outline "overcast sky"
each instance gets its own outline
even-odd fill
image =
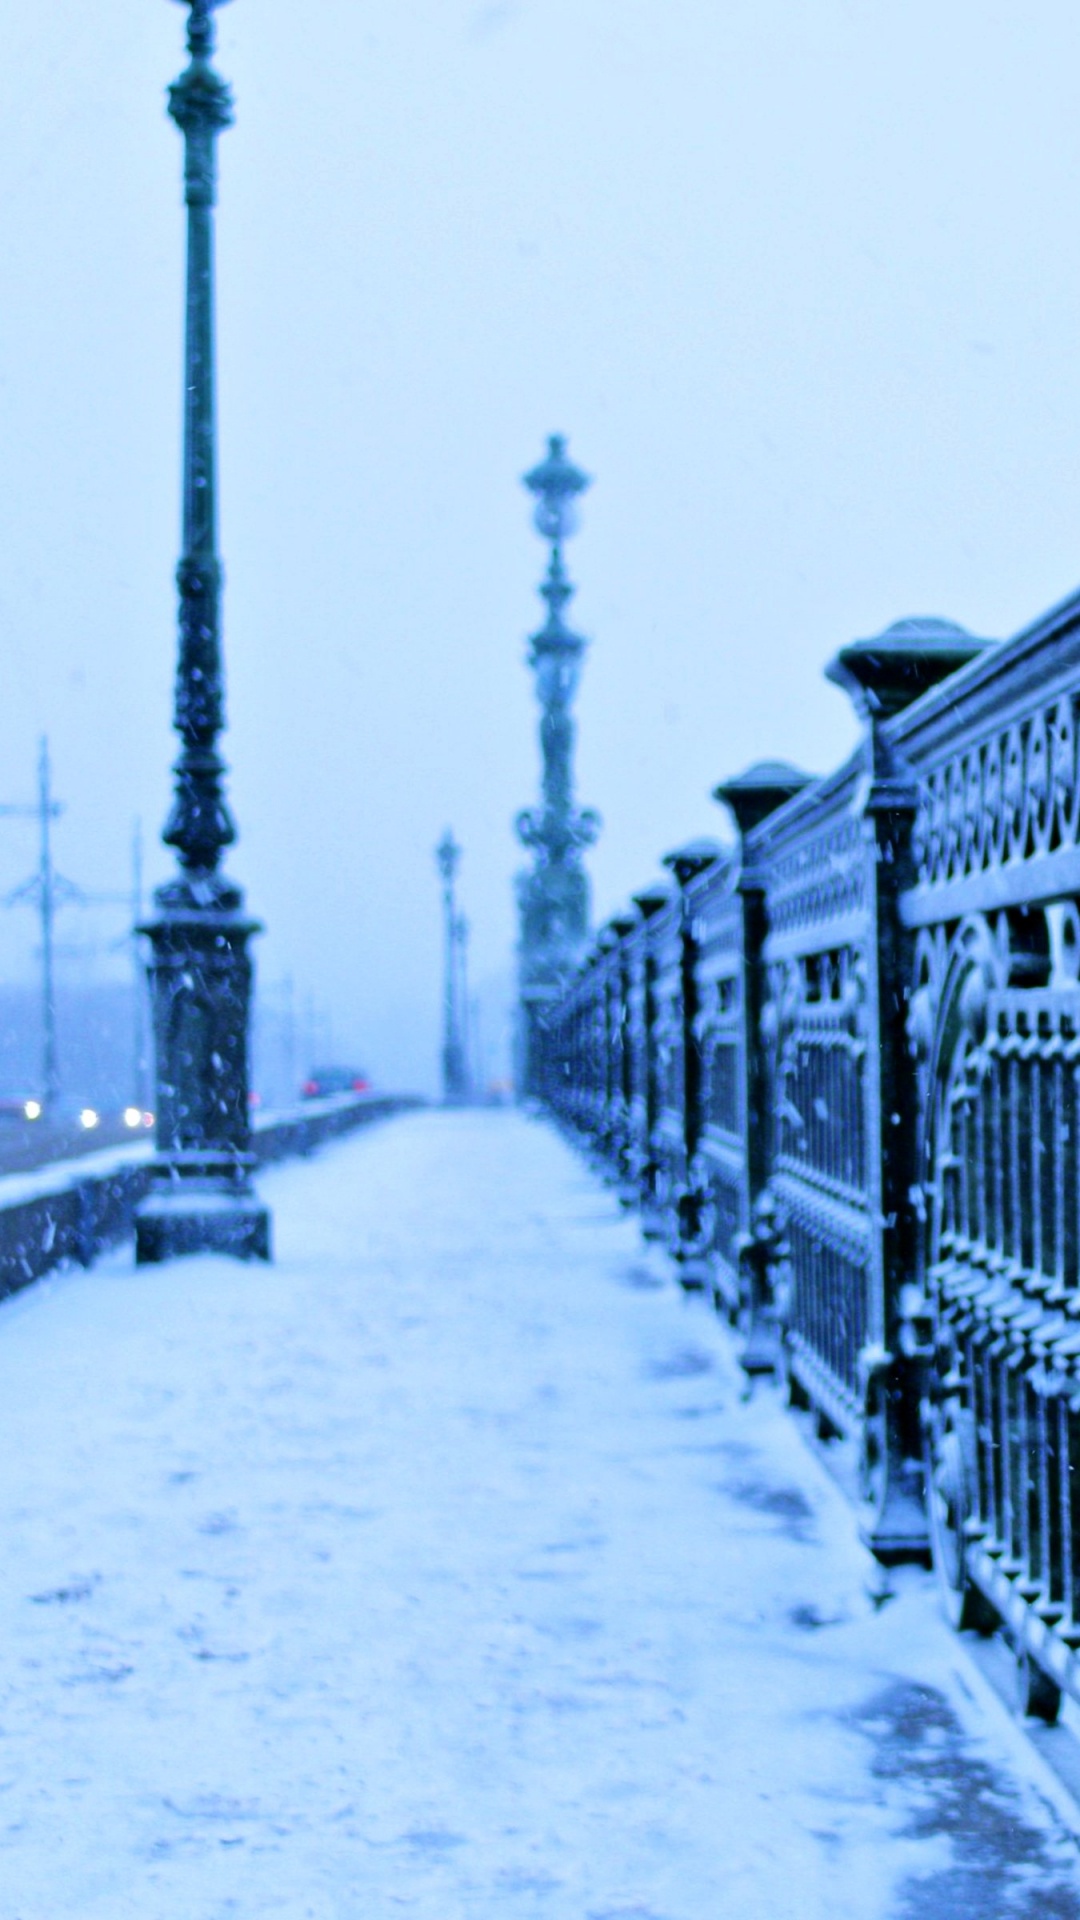
[[[943,613],[984,634],[1008,634],[1080,579],[1080,21],[1063,0],[1035,8],[951,0],[539,0],[237,0],[220,14],[219,66],[236,90],[238,125],[223,138],[219,226],[222,495],[232,799],[242,834],[231,864],[267,927],[258,962],[270,990],[289,972],[333,1014],[337,1051],[360,1055],[383,1083],[433,1084],[438,1042],[439,921],[432,848],[448,822],[464,843],[463,891],[478,978],[508,973],[514,942],[512,814],[537,794],[536,711],[523,653],[544,558],[518,478],[556,430],[595,479],[569,559],[581,590],[572,614],[591,640],[580,700],[579,794],[606,822],[590,861],[598,918],[653,876],[660,852],[723,823],[710,786],[763,754],[827,769],[855,737],[845,697],[821,678],[834,648],[908,613]],[[123,888],[134,815],[154,844],[168,804],[179,471],[182,227],[179,136],[164,115],[164,88],[183,65],[183,10],[162,0],[3,0],[0,76],[0,801],[30,796],[38,733],[49,731],[67,813],[57,832],[60,865],[88,889]],[[17,884],[33,860],[31,827],[0,819],[0,890]],[[34,941],[26,912],[0,916],[0,966],[26,970]],[[91,938],[122,931],[122,911],[101,911]],[[77,945],[91,921],[70,910],[66,935]]]

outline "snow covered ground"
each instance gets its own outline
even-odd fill
[[[380,1919],[398,1913],[443,1920],[1080,1920],[1080,1860],[1052,1781],[939,1619],[930,1583],[917,1575],[876,1610],[850,1510],[768,1391],[745,1404],[725,1335],[703,1307],[660,1283],[631,1223],[553,1133],[515,1113],[427,1113],[392,1122],[263,1178],[275,1212],[279,1263],[268,1271],[207,1259],[136,1272],[128,1256],[42,1284],[0,1310],[0,1915],[6,1920]]]

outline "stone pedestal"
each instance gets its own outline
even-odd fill
[[[150,975],[157,1067],[157,1158],[151,1192],[138,1211],[136,1225],[136,1259],[143,1264],[181,1254],[218,1251],[245,1258],[270,1258],[270,1217],[253,1192],[248,1047],[252,968],[248,946],[259,925],[242,914],[240,894],[218,881],[201,889],[216,901],[200,907],[195,883],[173,883],[159,891],[162,916],[143,929],[151,941]]]

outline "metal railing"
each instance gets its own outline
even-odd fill
[[[676,1257],[685,1285],[705,1288],[742,1331],[745,1367],[777,1374],[826,1434],[848,1435],[858,1449],[867,1541],[883,1560],[933,1554],[952,1619],[984,1628],[1003,1623],[1018,1651],[1024,1705],[1052,1718],[1064,1689],[1080,1694],[1080,594],[1007,643],[980,642],[944,621],[910,621],[842,650],[828,671],[853,696],[863,735],[850,761],[822,780],[770,762],[717,789],[739,828],[737,850],[688,848],[668,857],[670,893],[639,895],[633,913],[610,924],[546,1022],[542,1089],[550,1110],[578,1135]]]

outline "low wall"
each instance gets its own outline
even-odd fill
[[[101,1151],[24,1174],[0,1176],[0,1298],[14,1292],[63,1264],[89,1265],[101,1254],[132,1234],[135,1209],[148,1189],[155,1147],[142,1141],[124,1148]],[[258,1116],[254,1122],[253,1147],[259,1166],[314,1151],[325,1142],[423,1104],[418,1096],[362,1093],[307,1100],[291,1108]]]

